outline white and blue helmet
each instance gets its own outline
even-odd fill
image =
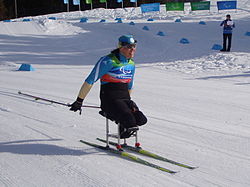
[[[123,36],[119,37],[119,47],[125,46],[129,44],[136,44],[137,43],[137,39],[136,41],[132,35],[121,35]]]

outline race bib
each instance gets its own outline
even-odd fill
[[[227,21],[227,25],[232,26],[234,24],[233,21]]]

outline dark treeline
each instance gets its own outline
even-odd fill
[[[64,4],[64,0],[0,0],[0,20],[4,20],[9,19],[16,18],[16,16],[15,1],[17,4],[17,17],[34,16],[54,13],[65,12],[67,11],[67,6],[68,5]],[[182,2],[199,1],[203,1],[201,0],[138,0],[138,2],[137,6],[140,6],[142,4],[149,3],[153,3],[157,2],[161,3],[172,2]],[[122,4],[121,3],[117,3],[117,0],[107,0],[107,6],[109,8],[121,8]],[[92,0],[93,2],[93,8],[105,8],[106,4],[104,3],[100,3],[99,0]],[[82,11],[91,9],[90,5],[85,3],[85,0],[81,0],[81,7],[80,7]],[[75,11],[79,10],[79,6],[77,5],[73,5],[73,0],[69,0],[69,3],[70,11]],[[124,0],[123,7],[134,7],[136,3],[131,3],[130,0]]]

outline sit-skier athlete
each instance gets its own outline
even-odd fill
[[[137,42],[132,35],[124,35],[119,38],[118,48],[114,50],[108,55],[101,58],[96,64],[86,79],[82,86],[80,90],[77,98],[75,102],[71,106],[70,110],[75,112],[79,110],[81,113],[81,109],[83,101],[89,92],[95,82],[100,79],[101,83],[100,94],[101,106],[102,112],[106,117],[119,123],[120,125],[120,138],[129,138],[135,131],[139,130],[139,126],[143,125],[147,123],[147,119],[143,113],[139,109],[136,104],[132,101],[130,96],[132,87],[133,87],[133,82],[135,70],[135,65],[133,60],[136,50],[136,46]]]

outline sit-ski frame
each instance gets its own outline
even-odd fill
[[[109,147],[109,139],[110,137],[115,138],[117,138],[117,143],[116,147],[118,150],[122,150],[122,146],[120,142],[121,142],[120,133],[120,123],[117,123],[117,132],[119,133],[115,134],[111,134],[109,130],[109,119],[106,117],[105,116],[106,120],[106,147]],[[131,135],[135,137],[135,147],[140,147],[140,143],[138,141],[138,133],[136,130],[135,134]],[[126,145],[126,138],[124,138],[124,145]]]

